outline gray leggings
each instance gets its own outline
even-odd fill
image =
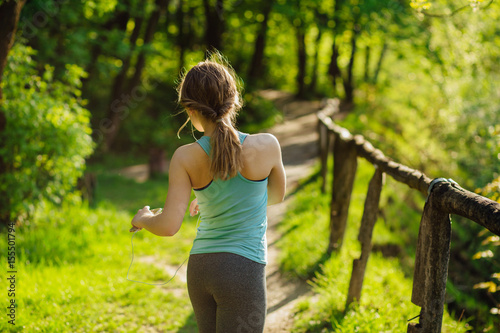
[[[190,256],[187,271],[187,282],[189,295],[194,311],[198,327],[200,333],[238,333],[263,332],[266,313],[266,288],[265,265],[235,254],[227,253],[210,253],[206,254],[195,254]]]

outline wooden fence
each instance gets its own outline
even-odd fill
[[[372,234],[379,209],[379,200],[385,174],[427,196],[420,224],[416,254],[412,296],[411,301],[421,308],[419,323],[410,323],[406,332],[431,333],[441,331],[449,259],[450,255],[451,225],[450,214],[459,215],[478,223],[500,237],[500,204],[489,199],[466,190],[450,179],[440,178],[432,180],[421,172],[395,162],[376,149],[360,135],[353,136],[348,130],[337,125],[330,118],[338,109],[336,103],[330,103],[317,113],[318,120],[319,146],[323,181],[322,190],[326,188],[327,163],[329,152],[333,151],[334,162],[330,222],[330,238],[328,250],[331,253],[341,248],[346,226],[349,204],[357,167],[357,157],[363,157],[375,167],[375,172],[369,184],[358,239],[361,244],[361,257],[353,261],[353,267],[346,305],[360,298],[366,265],[372,248]]]

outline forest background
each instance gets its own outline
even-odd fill
[[[235,0],[91,0],[87,1],[43,0],[22,1],[0,0],[0,219],[3,227],[15,220],[19,232],[36,227],[34,216],[47,205],[77,204],[79,196],[74,189],[85,170],[109,169],[149,160],[151,171],[160,177],[164,164],[179,145],[193,141],[188,127],[178,140],[176,132],[186,119],[176,102],[176,85],[182,70],[204,59],[208,50],[216,49],[223,53],[240,76],[244,91],[245,108],[237,122],[240,129],[251,132],[270,127],[281,119],[281,113],[258,92],[267,89],[288,91],[301,99],[340,98],[342,110],[348,112],[349,130],[362,134],[395,160],[432,175],[451,177],[465,188],[472,189],[495,200],[500,200],[500,7],[496,1],[354,0],[330,1],[308,0],[249,1]],[[477,324],[486,327],[495,321],[498,311],[496,250],[500,239],[485,233],[473,223],[459,223],[453,238],[453,257],[462,264],[450,268],[450,288],[463,297],[454,297],[476,315]],[[34,265],[42,259],[24,249],[19,258]],[[412,195],[404,193],[403,197],[411,209],[419,210]],[[476,309],[485,306],[479,321]]]

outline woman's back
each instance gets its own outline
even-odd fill
[[[242,145],[242,154],[243,166],[240,171],[241,175],[247,179],[257,181],[268,177],[276,164],[276,160],[281,158],[280,154],[276,154],[276,140],[273,136],[264,133],[260,134],[248,135]],[[194,143],[182,147],[182,154],[186,162],[185,166],[190,178],[193,189],[197,189],[205,187],[214,179],[210,172],[210,158],[198,143]]]
[[[227,252],[237,254],[264,265],[267,261],[267,249],[265,233],[267,228],[267,184],[269,172],[261,179],[249,179],[239,172],[235,176],[227,179],[216,178],[211,180],[202,187],[194,188],[201,220],[191,254]],[[207,156],[211,155],[210,137],[204,136],[196,142]],[[245,145],[248,134],[237,132],[241,143],[245,147],[244,151],[252,151],[252,144]],[[246,167],[250,170],[263,172],[250,158]]]

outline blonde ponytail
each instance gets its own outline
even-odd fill
[[[224,119],[220,118],[221,121],[217,121],[215,130],[211,138],[211,163],[210,170],[214,177],[215,178],[219,178],[224,180],[236,176],[242,167],[242,158],[241,156],[242,146],[237,132],[231,124],[227,124]]]

